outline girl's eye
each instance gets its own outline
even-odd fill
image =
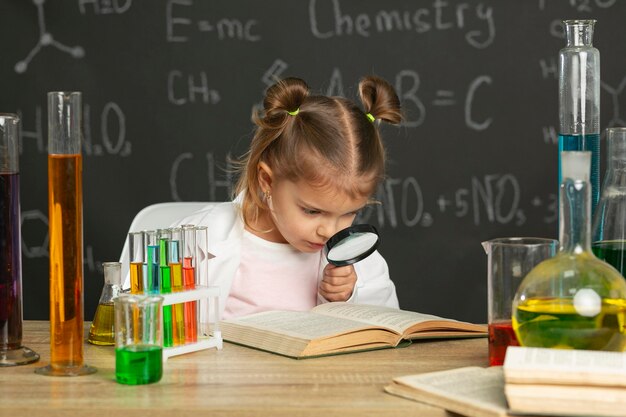
[[[319,210],[304,208],[302,208],[303,212],[307,215],[315,215],[320,213]]]

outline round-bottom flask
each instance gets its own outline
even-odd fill
[[[555,256],[538,264],[522,281],[513,301],[513,326],[518,340],[522,346],[594,350],[622,351],[626,349],[626,281],[615,268],[595,257],[590,247],[590,189],[589,178],[590,152],[562,152],[563,180],[561,185],[560,214],[560,250]]]

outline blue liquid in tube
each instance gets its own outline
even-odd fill
[[[559,134],[559,152],[558,183],[561,184],[562,180],[562,174],[561,151],[592,151],[591,162],[590,181],[592,189],[591,192],[591,199],[592,213],[594,213],[596,206],[599,201],[600,187],[599,162],[600,150],[600,134],[570,135]]]

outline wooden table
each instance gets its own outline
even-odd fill
[[[49,323],[41,321],[25,321],[23,343],[41,355],[41,361],[30,365],[14,367],[0,367],[0,416],[114,416],[118,417],[137,416],[147,417],[166,416],[312,416],[319,417],[342,416],[451,416],[443,410],[387,394],[382,390],[392,377],[471,365],[488,366],[487,339],[473,339],[418,342],[407,347],[302,360],[296,360],[226,343],[221,351],[213,349],[171,358],[165,364],[163,378],[159,383],[139,386],[125,386],[115,382],[115,361],[114,348],[85,345],[86,363],[99,369],[95,374],[77,377],[48,377],[35,374],[34,369],[49,364]]]

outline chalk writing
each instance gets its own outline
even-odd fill
[[[105,104],[100,115],[100,137],[103,145],[93,144],[91,124],[91,108],[87,103],[84,107],[83,117],[84,127],[84,133],[83,150],[85,155],[89,156],[93,155],[98,156],[104,154],[103,147],[107,154],[125,157],[131,155],[132,146],[131,142],[126,141],[126,118],[120,106],[113,102],[109,102]]]
[[[51,46],[61,51],[69,54],[75,58],[83,58],[85,53],[83,48],[79,46],[69,47],[55,40],[52,34],[46,30],[45,16],[43,6],[46,0],[33,0],[33,4],[37,7],[39,34],[39,40],[35,46],[24,59],[16,63],[14,69],[18,73],[24,73],[27,69],[31,61],[43,47]]]
[[[205,71],[201,71],[197,74],[184,74],[178,70],[171,70],[168,75],[167,91],[168,93],[168,101],[172,104],[180,106],[187,104],[192,104],[196,103],[203,104],[216,104],[222,99],[218,91],[209,87],[208,82],[208,76]]]
[[[168,0],[166,7],[166,40],[169,42],[189,42],[193,36],[199,33],[215,33],[218,40],[236,40],[250,42],[257,42],[261,40],[261,36],[258,32],[258,21],[255,19],[242,20],[235,18],[221,18],[214,22],[207,19],[199,19],[195,21],[188,17],[180,17],[179,11],[181,6],[189,7],[193,7],[195,1],[191,0]],[[193,11],[189,14],[193,15]]]
[[[343,36],[357,36],[367,38],[373,35],[394,32],[412,32],[420,34],[436,31],[457,30],[464,33],[466,43],[477,49],[483,49],[492,44],[495,38],[495,23],[492,8],[481,3],[476,4],[467,2],[451,5],[445,0],[435,0],[430,7],[425,7],[412,10],[380,10],[371,14],[363,13],[352,15],[343,12],[340,0],[321,1],[315,0],[309,0],[309,24],[312,35],[319,39],[330,39]],[[331,13],[325,13],[329,8]]]
[[[78,0],[79,11],[84,15],[88,13],[87,6],[90,5],[90,10],[93,14],[98,15],[123,14],[129,10],[132,5],[132,0]]]
[[[601,88],[608,92],[610,96],[610,100],[612,108],[608,113],[611,116],[608,123],[607,127],[620,126],[626,126],[626,117],[621,116],[620,99],[620,95],[621,97],[622,104],[626,103],[626,97],[623,96],[626,86],[626,75],[617,87],[613,87],[606,82],[601,80]]]
[[[126,138],[126,117],[120,106],[114,102],[108,102],[103,107],[98,119],[100,131],[97,135],[93,135],[92,119],[91,115],[92,111],[91,107],[87,102],[83,106],[83,112],[84,136],[82,146],[83,155],[91,156],[115,155],[124,157],[131,156],[132,144]],[[20,128],[22,140],[20,147],[20,153],[24,152],[25,143],[29,139],[34,139],[37,153],[47,153],[47,140],[44,136],[42,122],[42,106],[35,106],[34,129],[25,130],[25,126],[30,126],[30,115],[26,115],[22,109],[17,112],[22,122]],[[95,138],[100,138],[101,143],[96,143]]]
[[[234,186],[233,175],[234,168],[230,161],[230,155],[226,156],[224,165],[220,166],[216,163],[214,154],[211,152],[206,153],[207,169],[207,187],[208,195],[202,198],[208,198],[208,201],[225,201],[231,198]],[[177,156],[174,160],[171,166],[169,179],[170,191],[170,195],[173,201],[184,201],[179,192],[179,184],[183,183],[198,182],[198,171],[187,170],[181,179],[181,168],[184,163],[194,159],[194,154],[188,151]],[[219,179],[221,173],[225,178]],[[217,192],[220,189],[224,191],[221,193]]]
[[[409,227],[421,226],[422,227],[430,227],[433,223],[433,219],[430,213],[424,211],[424,200],[420,185],[414,177],[410,176],[405,178],[386,178],[379,186],[376,193],[376,199],[380,204],[370,205],[359,214],[356,220],[357,223],[364,223],[376,221],[378,227],[383,228],[387,225],[393,228],[402,226]],[[399,198],[396,198],[396,194],[399,190]]]
[[[476,227],[484,222],[491,223],[523,225],[526,221],[526,215],[520,207],[521,193],[519,182],[513,174],[489,174],[482,176],[471,176],[470,186],[458,188],[454,193],[452,197],[442,194],[438,196],[436,203],[440,213],[446,213],[451,208],[456,218],[471,216]]]
[[[21,211],[21,220],[22,240],[21,244],[22,254],[25,258],[33,259],[38,258],[45,258],[49,257],[49,224],[48,217],[40,210],[33,210]],[[101,266],[102,262],[95,259],[94,253],[92,245],[86,244],[84,248],[83,263],[89,272],[102,272]]]
[[[566,0],[570,7],[580,12],[590,12],[594,10],[593,6],[600,8],[609,8],[617,4],[617,0]],[[545,10],[547,2],[546,0],[539,0],[539,10]],[[557,3],[552,1],[549,3]]]
[[[49,240],[48,229],[49,225],[47,216],[40,210],[21,211],[21,220],[22,242],[21,246],[23,257],[30,258],[45,257],[49,256],[48,247]]]

